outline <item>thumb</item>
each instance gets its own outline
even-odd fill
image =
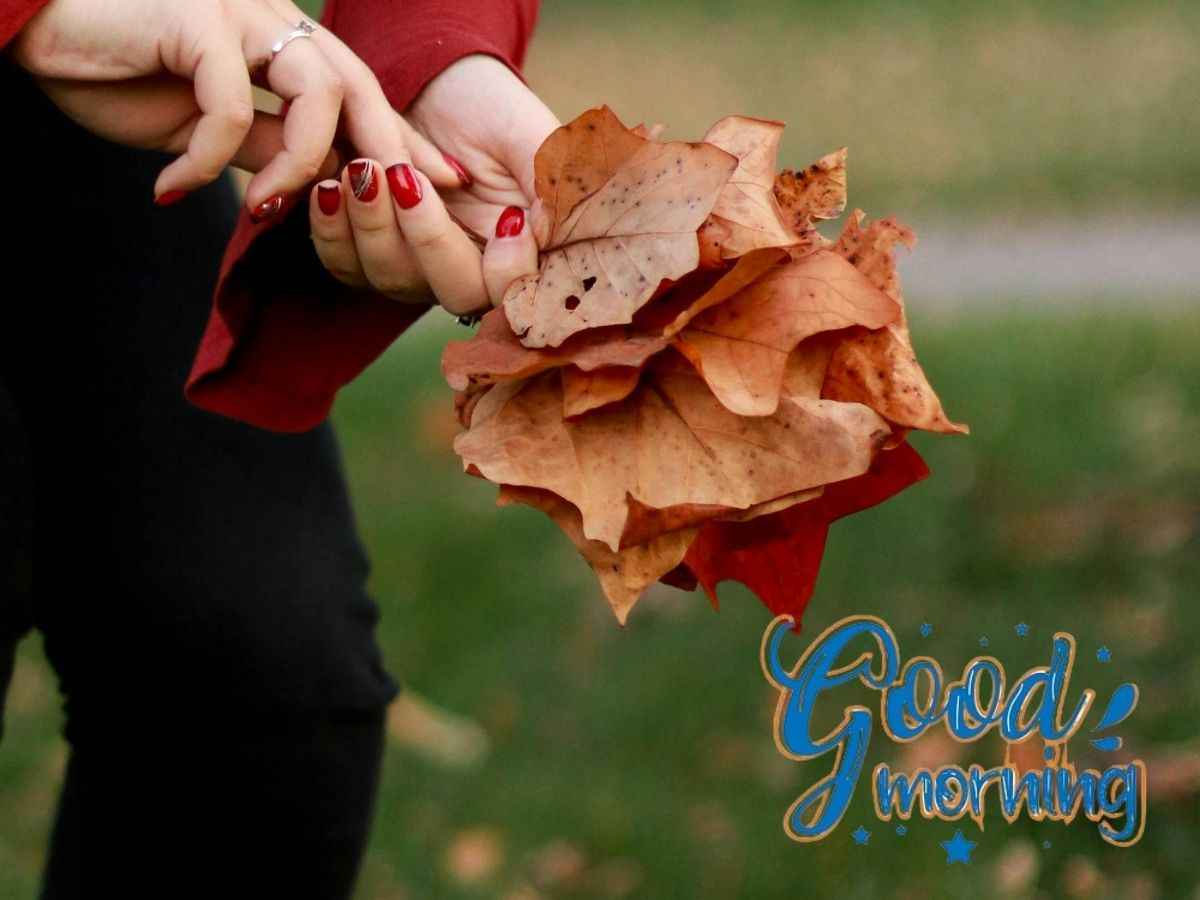
[[[538,270],[538,247],[527,221],[526,211],[519,207],[509,206],[501,213],[497,222],[494,237],[488,242],[483,255],[483,274],[489,297],[494,306],[499,306],[512,282],[525,275],[535,274]]]

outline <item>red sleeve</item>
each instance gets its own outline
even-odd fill
[[[21,29],[49,0],[0,0],[0,48],[4,48]]]
[[[221,265],[213,306],[186,388],[187,397],[197,406],[271,430],[302,431],[316,426],[329,414],[336,392],[375,360],[427,307],[400,304],[373,292],[349,289],[332,279],[319,264],[308,236],[306,197],[293,197],[276,223],[252,224],[244,209]],[[394,108],[404,110],[431,79],[456,60],[474,53],[493,55],[516,71],[522,63],[536,17],[537,0],[329,0],[322,22],[339,36],[374,70]]]

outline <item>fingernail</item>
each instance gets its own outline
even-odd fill
[[[414,207],[422,200],[422,188],[415,172],[409,164],[403,163],[391,166],[387,170],[387,175],[392,194],[399,206],[406,210]]]
[[[464,188],[471,186],[473,183],[473,178],[461,163],[454,157],[447,153],[443,153],[443,157],[446,162],[455,172]]]
[[[250,217],[253,222],[259,223],[273,217],[281,210],[283,203],[283,194],[276,194],[261,203],[250,212]]]
[[[354,160],[348,166],[350,185],[355,197],[364,203],[373,201],[378,192],[378,183],[372,163],[368,160]]]
[[[525,213],[521,207],[509,206],[503,210],[497,222],[496,229],[496,237],[501,238],[518,236],[524,227]]]
[[[340,186],[336,181],[318,184],[318,204],[321,212],[327,216],[332,216],[337,213],[340,203]]]
[[[166,207],[178,202],[187,196],[188,191],[178,190],[170,190],[156,197],[154,201],[155,205],[162,207]]]

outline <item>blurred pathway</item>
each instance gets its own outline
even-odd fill
[[[1082,305],[1119,306],[1134,303],[1177,307],[1200,302],[1200,215],[1136,220],[1100,219],[1055,222],[1016,229],[1009,223],[955,227],[952,223],[918,227],[919,242],[914,252],[900,254],[905,297],[917,308],[947,312],[979,308],[997,303],[1007,306]]]

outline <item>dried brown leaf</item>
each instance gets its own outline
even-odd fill
[[[645,589],[680,564],[697,532],[695,528],[676,530],[658,536],[641,545],[615,551],[602,542],[585,538],[580,510],[552,492],[535,488],[501,485],[497,504],[502,507],[520,502],[546,513],[566,534],[594,572],[619,624],[624,625],[631,610]]]
[[[719,400],[732,412],[744,416],[772,415],[778,403],[788,356],[801,341],[817,333],[861,325],[877,329],[895,320],[901,311],[898,303],[876,288],[846,260],[832,251],[820,251],[773,269],[728,300],[697,317],[676,337],[676,347],[694,364]]]
[[[737,167],[719,195],[710,215],[700,231],[701,257],[708,263],[736,258],[756,249],[782,247],[796,243],[798,239],[777,203],[773,192],[778,148],[784,126],[781,122],[736,116],[720,119],[702,139],[732,154],[738,159]]]
[[[449,342],[442,354],[442,373],[452,388],[463,391],[470,385],[480,385],[526,377],[551,368],[573,365],[585,372],[611,366],[640,366],[653,355],[669,346],[669,340],[659,335],[638,332],[626,326],[614,326],[590,330],[571,338],[555,349],[524,347],[517,338],[502,310],[489,311],[484,317],[476,334],[468,340]]]
[[[581,510],[585,536],[619,549],[629,514],[628,497],[657,510],[694,503],[741,509],[863,473],[890,431],[885,422],[864,406],[807,398],[782,398],[774,415],[751,418],[736,416],[718,402],[700,378],[685,368],[647,371],[636,391],[626,400],[600,408],[577,420],[563,421],[561,378],[554,372],[496,386],[477,403],[470,430],[458,436],[454,444],[466,467],[497,483],[547,488]]]
[[[836,218],[843,213],[847,201],[846,148],[842,148],[821,158],[801,171],[783,170],[774,181],[773,195],[792,229],[799,233],[807,232],[816,222]]]
[[[756,280],[768,271],[788,258],[788,254],[779,248],[766,248],[761,250],[753,251],[740,258],[732,268],[677,315],[662,331],[663,335],[670,337],[678,333],[693,319],[709,308],[721,304]]]
[[[640,368],[631,366],[608,366],[590,371],[583,371],[574,366],[563,368],[562,376],[563,396],[563,415],[568,418],[581,415],[605,405],[622,400],[631,394],[637,387],[641,372]]]
[[[540,272],[515,281],[504,297],[504,309],[515,333],[527,347],[559,346],[569,336],[585,329],[631,322],[634,313],[651,298],[664,280],[675,280],[697,268],[700,254],[696,235],[738,161],[712,144],[647,141],[625,128],[607,107],[591,110],[554,132],[539,150],[534,163],[538,203],[533,212],[534,229],[542,249]]]
[[[950,421],[916,358],[904,313],[899,280],[895,264],[895,245],[899,243],[912,247],[916,238],[909,229],[892,219],[878,220],[863,228],[863,212],[856,210],[849,219],[835,249],[875,285],[900,304],[901,314],[897,321],[881,328],[864,323],[867,327],[852,329],[834,352],[829,365],[822,395],[834,399],[865,404],[890,421],[904,427],[944,433],[969,433],[968,426]]]

